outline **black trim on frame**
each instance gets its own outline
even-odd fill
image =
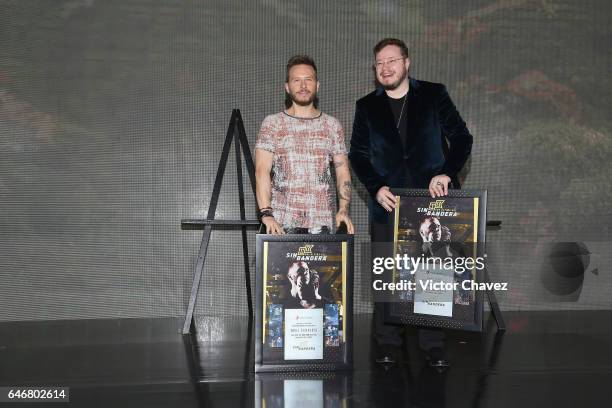
[[[256,278],[255,301],[255,334],[254,338],[255,362],[255,373],[271,372],[326,371],[352,369],[353,363],[353,290],[354,256],[354,236],[347,234],[286,234],[282,235],[256,234]],[[346,322],[345,345],[344,358],[342,362],[328,362],[317,360],[294,360],[286,364],[267,364],[263,359],[262,339],[263,309],[263,267],[263,242],[347,242],[346,277],[346,301],[344,305],[344,318]]]
[[[455,320],[451,317],[435,316],[416,314],[402,310],[400,314],[399,305],[405,305],[414,302],[394,303],[389,303],[385,304],[385,321],[389,323],[400,324],[407,324],[419,326],[461,330],[477,332],[483,332],[484,291],[478,290],[475,293],[475,302],[474,319],[469,323]],[[446,198],[479,198],[478,215],[478,228],[477,235],[478,239],[477,252],[477,256],[481,257],[485,257],[486,230],[487,224],[487,190],[459,190],[449,189]],[[427,189],[391,189],[391,192],[397,196],[404,197],[427,197],[431,199],[431,195]],[[486,282],[488,278],[486,268],[475,275],[475,282]],[[393,234],[389,239],[389,242],[394,242]],[[391,233],[395,230],[395,224]]]

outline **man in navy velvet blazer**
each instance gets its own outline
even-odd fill
[[[397,201],[388,188],[427,188],[433,198],[447,195],[449,187],[459,188],[458,174],[471,154],[472,137],[450,98],[444,85],[413,79],[409,75],[410,60],[405,42],[397,39],[388,38],[380,41],[374,48],[375,63],[374,68],[379,88],[357,101],[349,157],[354,172],[370,194],[368,202],[372,242],[388,241],[387,232],[392,220],[391,214]],[[379,347],[378,362],[391,363],[397,358],[397,353],[402,343],[400,327],[383,323],[384,303],[375,303],[374,326],[376,340]],[[421,348],[427,351],[432,365],[443,366],[448,364],[444,355],[444,334],[440,330],[419,330],[419,341]]]

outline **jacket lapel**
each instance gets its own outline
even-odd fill
[[[386,144],[398,153],[403,152],[403,147],[386,94],[383,88],[378,87],[375,94],[375,99],[372,107],[375,113],[373,117],[377,118],[375,125],[377,129],[377,133],[384,139]],[[410,157],[420,143],[419,137],[421,124],[424,116],[423,112],[426,107],[421,99],[419,81],[413,78],[409,78],[410,83],[409,92],[405,114],[406,116],[408,143],[406,155]]]
[[[423,113],[424,105],[420,99],[422,96],[419,92],[419,84],[417,80],[413,78],[410,78],[409,99],[407,102],[407,109],[406,113],[407,117],[407,150],[405,153],[407,157],[411,157],[417,147],[420,143],[419,137],[420,133],[419,130],[424,116]]]

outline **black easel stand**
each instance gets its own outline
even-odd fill
[[[191,334],[191,327],[195,328],[193,316],[205,261],[212,230],[214,226],[240,226],[242,231],[242,241],[247,299],[250,320],[253,318],[253,311],[250,278],[247,233],[247,226],[256,227],[260,225],[260,220],[246,220],[242,170],[241,145],[252,190],[255,196],[255,171],[254,164],[248,143],[241,115],[239,109],[233,109],[224,144],[216,176],[208,212],[206,219],[181,219],[181,226],[204,225],[204,230],[196,264],[189,303],[183,327],[182,334]],[[240,207],[240,220],[227,220],[215,219],[215,215],[224,174],[232,142],[234,138],[236,159],[238,188]]]
[[[505,331],[506,329],[505,323],[500,309],[493,290],[487,289],[486,292],[488,302],[492,313],[495,320],[497,324],[498,331]],[[487,227],[491,229],[501,229],[501,221],[492,221],[487,221]],[[489,283],[491,282],[488,271],[485,267],[483,270],[484,283]]]

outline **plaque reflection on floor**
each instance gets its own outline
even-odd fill
[[[293,408],[302,407],[317,408],[346,406],[347,399],[352,394],[350,388],[350,372],[337,372],[333,373],[319,373],[257,374],[255,378],[255,408]]]

